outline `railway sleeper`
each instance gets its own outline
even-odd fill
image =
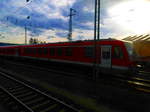
[[[9,88],[7,89],[11,92],[19,91],[25,89],[24,87],[14,87],[13,88]]]
[[[57,102],[52,101],[48,101],[48,99],[45,103],[43,100],[44,103],[35,102],[34,100],[35,104],[35,105],[31,107],[32,106],[27,106],[29,107],[33,110],[35,110],[35,112],[67,112],[63,107],[58,104],[55,103]],[[14,111],[12,112],[29,112],[25,110],[24,111],[22,107],[19,103],[14,100],[14,101],[9,97],[8,96],[5,100],[6,106],[7,106],[12,110]],[[46,99],[40,98],[41,99],[45,100]],[[67,111],[70,112],[72,111]]]
[[[38,98],[38,96],[36,99],[26,102],[27,105],[30,105],[37,102],[42,101],[43,101],[44,98],[42,97]]]
[[[29,94],[25,96],[21,96],[17,97],[19,96],[16,97],[22,101],[23,101],[23,99],[30,97],[36,94],[33,93],[31,94]]]
[[[54,112],[51,110],[55,108],[56,107],[57,107],[58,104],[52,104],[54,105],[47,106],[39,111],[40,112]]]
[[[16,103],[15,101],[11,101],[7,103],[9,104],[7,105],[10,107],[12,107],[17,104]]]
[[[46,99],[42,99],[44,100],[40,100],[36,102],[29,104],[28,106],[32,107],[30,108],[37,106],[38,107],[43,106],[41,105],[48,103],[46,102],[51,103]]]
[[[15,96],[18,98],[24,97],[28,97],[28,96],[33,94],[33,92],[31,91],[23,94],[22,94]]]
[[[57,105],[53,108],[49,111],[51,112],[58,112],[64,110],[63,106],[58,104],[59,105]],[[71,112],[70,110],[69,112]]]
[[[23,89],[25,90],[19,91],[12,92],[13,95],[16,96],[22,94],[24,94],[30,92],[28,89]]]
[[[40,106],[39,104],[36,104],[34,107],[37,107],[32,110],[35,110],[37,112],[41,111],[41,110],[45,110],[46,108],[51,107],[52,105],[55,105],[57,103],[51,101]],[[39,106],[38,105],[39,105]],[[32,106],[33,107],[33,106]]]
[[[27,102],[35,99],[39,96],[36,94],[34,94],[28,97],[21,98],[19,99],[23,102]]]
[[[39,108],[50,103],[50,101],[48,99],[47,101],[40,103],[39,102],[36,106],[35,103],[31,108],[34,110]]]

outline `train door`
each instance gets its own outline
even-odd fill
[[[111,60],[112,62],[111,57],[111,52],[112,46],[108,45],[102,45],[101,48],[101,67],[110,68],[111,68]]]

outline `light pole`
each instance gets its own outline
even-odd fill
[[[25,22],[25,45],[27,45],[27,24]],[[30,16],[27,16],[27,19],[30,19]]]
[[[100,0],[98,0],[98,41],[100,38]]]
[[[98,55],[97,52],[98,48],[97,50],[98,46],[97,48],[97,40],[101,39],[100,38],[100,0],[95,0],[95,9],[94,24],[94,60],[95,58],[94,64],[93,71],[94,69],[93,76],[94,80],[96,80],[98,76],[99,70],[98,62],[99,63],[98,61],[99,59],[98,58],[100,57],[96,56]]]
[[[27,26],[25,24],[25,46],[27,43]]]
[[[98,51],[97,50],[101,51],[100,50],[98,46],[97,41],[98,40],[100,39],[100,0],[95,0],[95,9],[94,24],[94,45],[93,43],[94,49],[94,56],[93,71],[93,80],[95,81],[93,90],[93,94],[96,95],[95,97],[97,98],[97,90],[98,88],[97,83],[97,79],[100,71],[99,68],[100,70],[99,65],[99,58],[101,57],[98,57],[98,52],[97,54]]]
[[[70,13],[69,18],[70,16],[69,21],[69,29],[68,40],[71,41],[72,41],[72,18],[75,14],[76,15],[75,13],[77,11],[71,8],[70,9]]]

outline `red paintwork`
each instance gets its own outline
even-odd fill
[[[56,43],[46,44],[34,45],[30,45],[14,46],[0,47],[0,55],[11,55],[26,56],[35,57],[44,58],[55,59],[71,61],[76,62],[86,63],[90,63],[94,62],[94,60],[93,58],[89,58],[85,57],[83,53],[84,53],[84,48],[82,47],[94,45],[94,41],[82,41],[80,42],[76,42]],[[128,67],[132,65],[133,64],[129,57],[125,46],[123,41],[115,40],[110,39],[112,40],[106,39],[108,40],[102,40],[97,42],[97,45],[111,45],[112,47],[112,54],[114,51],[114,46],[120,46],[122,48],[123,54],[124,55],[123,59],[113,59],[112,57],[112,65],[124,67]],[[37,47],[43,47],[41,48],[48,47],[53,47],[57,48],[58,46],[61,47],[63,47],[63,52],[62,56],[54,55],[56,56],[50,56],[49,53],[49,49],[47,55],[39,55],[38,53],[29,55],[24,52],[24,48],[35,47],[37,51]],[[64,46],[70,46],[68,47],[74,46],[73,49],[73,55],[71,56],[65,56],[64,52],[65,50]],[[100,61],[100,47],[98,47],[97,50],[97,57],[99,57],[99,63]],[[7,50],[9,49],[14,49],[14,51],[12,52],[8,52]]]

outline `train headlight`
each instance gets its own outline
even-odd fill
[[[138,63],[137,67],[140,68],[143,66],[139,64]]]

